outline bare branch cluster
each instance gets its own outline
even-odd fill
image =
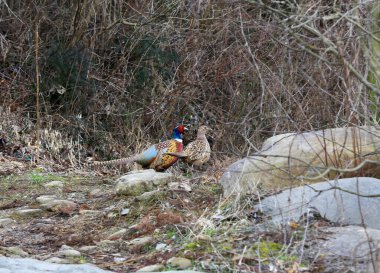
[[[361,125],[378,121],[379,88],[371,73],[370,61],[371,43],[380,39],[372,28],[371,3],[343,1],[267,1],[256,0],[242,1],[98,1],[44,0],[25,3],[18,0],[1,1],[0,45],[1,69],[0,104],[37,118],[35,110],[35,46],[39,48],[40,86],[42,127],[52,124],[54,128],[84,140],[93,154],[103,157],[112,157],[111,151],[127,153],[158,139],[166,137],[176,123],[184,122],[195,126],[205,122],[215,129],[213,150],[220,151],[230,156],[248,153],[265,138],[281,132],[310,130],[348,125]],[[35,26],[39,27],[39,45],[34,40]]]

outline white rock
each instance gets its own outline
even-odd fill
[[[160,173],[150,169],[146,170],[131,172],[121,177],[115,181],[116,185],[116,191],[118,194],[122,194],[136,196],[148,191],[152,191],[156,186],[160,186],[165,185],[175,179],[175,175],[168,173]]]
[[[155,248],[157,251],[161,251],[166,250],[168,249],[168,245],[164,243],[158,243]]]
[[[309,213],[316,211],[323,217],[330,221],[346,225],[361,225],[362,223],[371,228],[380,229],[380,197],[375,197],[380,196],[380,179],[365,177],[359,177],[357,178],[348,178],[323,182],[301,187],[293,188],[263,199],[260,204],[256,205],[256,209],[261,211],[270,216],[273,222],[279,224],[284,224],[291,220],[297,221],[309,211]],[[373,197],[365,197],[365,195],[376,195]],[[362,197],[354,193],[359,193]]]
[[[127,259],[124,257],[114,257],[114,262],[119,263],[123,262]]]
[[[123,216],[129,214],[130,210],[129,208],[125,208],[121,210],[120,215]]]
[[[358,126],[343,128],[333,128],[317,131],[300,133],[284,134],[269,138],[263,143],[261,151],[238,161],[229,166],[219,180],[223,188],[224,196],[239,195],[243,196],[249,193],[256,193],[258,188],[273,189],[296,186],[323,181],[337,173],[330,168],[340,166],[344,169],[355,168],[357,163],[366,160],[379,161],[380,137],[380,126]],[[345,175],[353,177],[360,176],[370,176],[379,175],[380,169],[378,164],[366,164],[358,171],[346,172]]]
[[[151,243],[153,240],[154,239],[150,236],[146,236],[148,237],[142,237],[134,239],[126,243],[133,245],[145,245]]]

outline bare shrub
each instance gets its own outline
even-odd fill
[[[235,156],[252,152],[266,137],[283,132],[312,130],[354,124],[359,125],[376,121],[379,104],[379,99],[367,78],[369,69],[364,45],[371,38],[368,7],[363,3],[302,1],[298,3],[288,1],[268,3],[253,0],[245,1],[87,1],[77,2],[68,0],[29,2],[26,6],[15,0],[3,1],[0,43],[1,55],[4,61],[1,70],[1,89],[0,100],[3,105],[30,115],[31,121],[35,122],[34,42],[32,34],[39,24],[41,77],[42,125],[44,129],[52,121],[51,129],[62,130],[74,139],[81,139],[86,146],[82,156],[93,155],[105,159],[132,153],[146,145],[169,137],[172,127],[182,121],[194,127],[205,122],[214,128],[213,149],[217,156]]]

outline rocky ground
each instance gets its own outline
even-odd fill
[[[139,192],[134,195],[117,194],[115,180],[120,176],[109,176],[93,171],[68,170],[63,172],[49,171],[27,164],[17,173],[0,176],[0,256],[32,258],[57,264],[78,264],[91,263],[102,269],[117,272],[135,272],[140,269],[152,272],[157,271],[181,269],[195,270],[202,272],[324,272],[326,264],[316,248],[316,240],[327,237],[322,231],[333,225],[322,218],[313,218],[304,223],[289,222],[285,227],[275,227],[253,208],[259,201],[257,196],[241,201],[228,202],[221,197],[221,187],[216,177],[207,172],[195,173],[190,176],[177,175],[170,182],[158,184],[144,193]]]

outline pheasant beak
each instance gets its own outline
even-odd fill
[[[190,130],[186,127],[182,128],[184,129],[184,132],[188,132]]]

